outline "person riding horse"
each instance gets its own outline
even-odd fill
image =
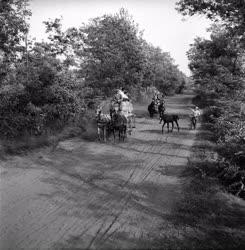
[[[150,117],[154,117],[152,116],[156,113],[159,113],[159,119],[161,116],[165,111],[165,107],[164,94],[159,98],[159,93],[157,92],[155,92],[153,97],[152,100],[151,104],[148,106],[148,110],[150,115]]]

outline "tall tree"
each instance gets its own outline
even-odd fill
[[[167,94],[171,94],[175,92],[181,85],[185,84],[186,78],[185,76],[178,68],[170,54],[162,51],[159,47],[155,47],[145,42],[143,47],[146,59],[145,64],[145,70],[143,82],[143,86],[148,86],[152,85],[156,87],[161,91]]]
[[[6,56],[15,54],[16,52],[23,51],[23,43],[25,39],[26,34],[28,31],[28,27],[27,20],[31,13],[27,8],[28,4],[28,0],[2,0],[0,3],[0,28],[1,26],[0,33],[0,49],[4,52]]]
[[[84,57],[81,66],[82,75],[90,86],[99,90],[106,94],[110,94],[113,89],[118,87],[133,86],[140,85],[143,77],[143,66],[145,58],[142,49],[143,40],[137,26],[132,19],[124,9],[121,9],[120,12],[114,15],[106,15],[91,20],[89,24],[84,26],[79,29],[79,32],[84,44],[84,48],[76,52]]]
[[[194,43],[191,47],[187,54],[190,61],[189,66],[193,74],[193,79],[205,89],[210,91],[214,91],[218,93],[231,93],[241,88],[242,81],[241,81],[244,74],[243,69],[243,55],[244,51],[239,45],[234,37],[230,36],[227,31],[218,26],[214,26],[212,30],[211,38],[210,40],[206,39],[197,38]]]
[[[25,52],[25,41],[28,30],[28,25],[27,20],[31,14],[27,7],[28,7],[28,0],[2,0],[0,3],[0,49],[1,59],[0,82],[1,84],[7,73],[9,65],[14,62],[17,56],[21,53]]]

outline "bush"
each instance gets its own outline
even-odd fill
[[[243,116],[240,111],[240,102],[232,100],[215,99],[215,106],[207,106],[210,96],[205,95],[201,98],[196,98],[195,101],[199,101],[202,100],[202,104],[206,105],[207,107],[204,110],[203,119],[207,124],[211,124],[210,128],[212,128],[213,132],[212,138],[217,144],[217,151],[220,156],[217,163],[219,167],[215,173],[215,176],[221,180],[222,184],[226,186],[228,191],[240,197],[245,198],[245,192],[244,188],[245,182],[245,173],[244,169],[245,163],[245,120]]]

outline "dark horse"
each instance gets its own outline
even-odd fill
[[[165,107],[164,102],[160,102],[162,103],[156,105],[154,101],[152,101],[148,106],[148,111],[151,118],[153,118],[154,114],[159,113],[159,118],[165,111]],[[157,105],[157,110],[156,108]]]
[[[177,126],[178,132],[179,130],[179,126],[178,122],[179,118],[178,115],[170,114],[165,114],[163,113],[160,118],[160,124],[162,120],[163,121],[162,130],[162,134],[164,129],[165,124],[167,124],[168,131],[169,133],[169,123],[172,123],[172,128],[171,132],[172,132],[174,127],[174,122]]]
[[[115,140],[115,132],[118,131],[119,139],[120,140],[124,141],[125,137],[126,137],[127,127],[127,119],[123,114],[117,113],[112,113],[111,126],[111,130],[113,134],[114,138],[114,142]]]
[[[159,118],[161,119],[161,117],[164,113],[166,109],[164,103],[165,102],[161,102],[158,107]]]
[[[157,111],[155,108],[155,104],[153,100],[148,106],[148,111],[151,118],[153,118],[153,115],[158,112]]]

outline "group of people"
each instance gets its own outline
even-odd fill
[[[110,103],[110,114],[106,115],[101,113],[101,109],[99,110],[98,115],[98,124],[102,126],[98,126],[98,134],[102,127],[104,129],[105,129],[105,124],[109,121],[113,119],[114,115],[114,114],[124,117],[125,121],[127,125],[127,129],[130,135],[132,128],[135,128],[135,115],[133,112],[133,106],[128,94],[126,90],[122,88],[119,89],[117,89]],[[152,106],[156,105],[160,116],[165,114],[165,97],[164,93],[156,92],[155,92],[152,99]],[[197,106],[193,109],[191,109],[191,116],[190,114],[191,122],[191,128],[193,127],[195,130],[198,118],[201,114],[200,110]],[[162,107],[162,110],[159,109],[159,107]],[[104,135],[106,133],[104,130]]]
[[[165,94],[163,93],[158,92],[154,92],[154,94],[152,100],[156,105],[162,104],[163,103],[164,105],[165,101],[164,98],[165,100]]]
[[[164,108],[163,110],[165,111],[165,97],[164,93],[162,93],[155,91],[153,95],[152,102],[155,106],[155,110],[157,110],[157,107],[159,112],[159,107],[163,106]],[[190,118],[191,122],[191,128],[196,128],[196,124],[201,114],[201,111],[198,106],[194,106],[196,107],[193,110],[191,107],[190,111],[191,110]],[[160,111],[159,114],[161,117]]]

